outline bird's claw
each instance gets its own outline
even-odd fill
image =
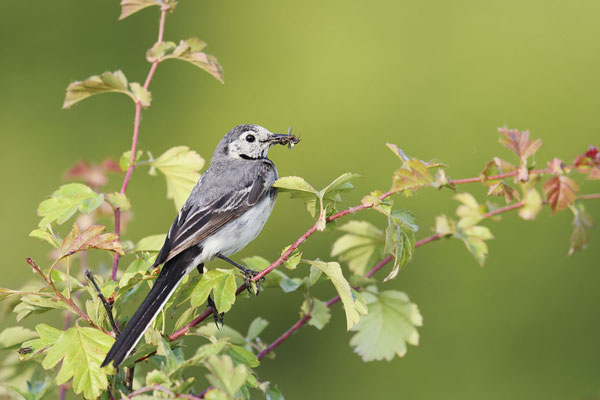
[[[244,281],[247,289],[249,293],[252,293],[251,289],[250,289],[252,285],[252,282],[255,282],[256,286],[256,294],[257,296],[260,292],[260,281],[265,282],[265,278],[264,276],[259,279],[260,280],[254,281],[255,276],[261,273],[258,271],[252,270],[248,268],[245,268],[241,270],[244,275]]]
[[[219,322],[221,323],[221,327],[225,326],[224,325],[224,314],[223,312],[219,313],[214,302],[210,296],[208,298],[208,302],[207,307],[211,308],[215,324],[218,330],[219,328]]]

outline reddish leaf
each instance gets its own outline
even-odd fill
[[[404,191],[405,195],[410,195],[413,191],[425,186],[429,186],[433,182],[433,178],[425,165],[422,161],[415,159],[411,159],[406,162],[404,166],[396,171],[393,176],[393,182],[392,191]]]
[[[600,152],[597,147],[593,146],[589,146],[589,148],[586,152],[579,155],[574,159],[574,165],[577,167],[584,165],[600,165]]]
[[[124,256],[124,252],[116,234],[112,233],[101,234],[107,227],[98,225],[92,225],[81,233],[77,224],[74,224],[72,230],[63,241],[59,250],[59,256],[60,258],[72,255],[72,254],[93,248],[115,252]]]
[[[529,139],[530,131],[525,131],[521,132],[515,129],[509,129],[505,127],[499,128],[499,132],[505,137],[500,139],[500,143],[514,152],[520,159],[525,160],[534,154],[538,150],[542,143],[540,139],[532,140]]]
[[[552,171],[550,172],[556,175],[562,175],[564,171],[564,165],[560,159],[556,158],[555,158],[548,162],[548,168]]]
[[[495,156],[492,161],[488,162],[480,175],[484,184],[490,186],[494,185],[502,181],[499,179],[488,179],[491,177],[515,171],[516,167],[513,165]]]
[[[108,180],[107,173],[110,172],[120,173],[121,171],[117,163],[111,159],[109,157],[100,164],[89,164],[87,161],[81,160],[65,173],[65,177],[70,180],[81,180],[89,186],[97,189],[107,184]]]
[[[547,180],[543,185],[543,191],[554,213],[559,211],[574,203],[579,187],[571,178],[562,175],[560,176],[555,176]]]
[[[487,194],[489,196],[495,196],[504,197],[507,204],[513,201],[514,197],[520,200],[520,197],[518,191],[502,182],[498,182],[490,187]]]

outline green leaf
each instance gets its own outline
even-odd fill
[[[146,57],[149,62],[162,61],[168,59],[177,59],[185,61],[202,69],[207,72],[218,80],[223,84],[223,68],[214,56],[207,54],[202,51],[206,46],[206,43],[197,38],[192,38],[185,40],[181,40],[178,45],[173,42],[165,42],[156,44],[147,52]]]
[[[521,218],[526,220],[530,220],[534,219],[541,210],[542,206],[542,199],[538,191],[534,188],[530,188],[525,191],[523,198],[523,206],[519,209],[518,213]]]
[[[21,354],[21,361],[27,360],[37,354],[54,345],[63,332],[46,324],[42,323],[36,326],[35,328],[40,338],[30,340],[22,343],[20,354]]]
[[[463,241],[468,249],[473,255],[480,265],[483,266],[486,257],[488,253],[488,249],[485,240],[493,239],[493,236],[487,227],[474,225],[463,229],[457,229],[455,236]]]
[[[286,260],[284,260],[284,264],[288,269],[293,270],[296,268],[300,261],[303,253],[296,248],[292,252]],[[292,245],[288,246],[282,250],[281,255],[283,255],[291,246]]]
[[[403,151],[393,144],[387,143],[386,146],[396,154],[402,161],[402,167],[395,171],[393,178],[392,192],[398,192],[402,191],[407,197],[412,195],[414,191],[426,186],[432,186],[434,182],[433,178],[428,170],[430,168],[443,167],[443,164],[432,162],[427,163],[423,161],[414,158],[410,158],[405,155]]]
[[[106,354],[114,342],[114,338],[94,328],[82,328],[77,325],[62,333],[55,343],[48,351],[41,365],[46,369],[54,368],[62,359],[62,364],[56,380],[57,384],[63,384],[73,377],[73,389],[76,394],[82,393],[86,399],[97,399],[108,384],[106,373],[100,366]]]
[[[145,88],[135,81],[130,84],[130,90],[132,94],[135,101],[140,103],[144,107],[149,107],[152,99],[151,93]]]
[[[31,339],[37,337],[37,334],[33,331],[29,329],[17,326],[4,329],[0,334],[0,350],[5,350],[16,346],[21,344],[26,341]]]
[[[352,338],[350,343],[365,362],[384,359],[388,361],[392,360],[396,355],[402,357],[406,354],[408,344],[416,346],[419,341],[419,334],[416,327],[422,326],[422,317],[416,305],[410,302],[406,294],[396,291],[385,291],[378,294],[363,293],[368,306],[368,315],[362,318],[353,331],[357,332]]]
[[[174,200],[176,208],[180,209],[183,205],[200,177],[199,172],[204,165],[204,159],[194,151],[190,150],[187,146],[177,146],[168,150],[150,164],[164,174],[167,184],[167,198]]]
[[[162,2],[159,0],[121,0],[121,13],[119,17],[119,21],[147,7],[154,6],[161,6]]]
[[[126,195],[118,192],[115,192],[111,193],[105,194],[109,202],[113,207],[118,208],[122,211],[129,211],[131,208],[131,204],[129,200]]]
[[[114,233],[101,234],[107,227],[99,225],[92,225],[82,232],[81,233],[77,224],[73,224],[72,230],[63,241],[59,250],[59,258],[66,257],[79,252],[91,249],[97,249],[111,251],[124,256],[124,252],[118,240],[118,236]]]
[[[375,265],[378,261],[382,259],[384,254],[385,236],[382,231],[370,223],[365,221],[351,221],[336,228],[339,230],[346,233],[334,242],[331,252],[331,257],[338,257],[340,261],[348,262],[348,266],[353,273],[363,275],[367,269]]]
[[[248,368],[243,364],[238,364],[235,368],[231,357],[224,355],[219,357],[215,356],[210,357],[205,363],[206,366],[211,373],[206,377],[210,383],[218,389],[223,391],[231,397],[234,397],[235,395],[245,382],[248,374]]]
[[[193,307],[198,307],[206,302],[208,296],[212,291],[215,304],[219,312],[228,312],[235,301],[235,293],[237,288],[235,280],[235,271],[232,269],[214,269],[216,270],[205,271],[201,279],[193,290],[191,297],[191,303]]]
[[[282,394],[279,389],[275,386],[269,386],[267,390],[265,395],[267,400],[285,400],[284,396]]]
[[[458,224],[458,228],[465,228],[477,224],[483,217],[485,210],[485,206],[479,205],[476,199],[469,193],[459,193],[454,196],[455,199],[462,203],[457,209],[456,213],[460,218]]]
[[[131,152],[130,150],[123,153],[119,160],[119,165],[122,171],[127,171],[130,165],[131,157]],[[133,161],[133,164],[137,163],[141,157],[143,153],[142,149],[136,152],[136,156]]]
[[[340,193],[351,190],[353,186],[350,181],[360,176],[358,174],[346,173],[338,177],[321,191],[317,191],[301,177],[293,176],[280,178],[272,185],[284,192],[290,192],[292,198],[300,198],[306,203],[307,209],[312,217],[319,216],[317,222],[317,229],[322,232],[325,228],[328,211],[335,209],[335,203],[340,202],[341,198]]]
[[[267,279],[264,283],[261,283],[261,288],[276,287],[278,286],[286,293],[292,292],[299,288],[302,283],[302,279],[298,278],[291,278],[283,272],[276,269],[264,277]],[[271,262],[259,256],[242,258],[244,265],[251,269],[261,271],[271,265]]]
[[[142,257],[135,260],[127,267],[121,278],[119,282],[119,287],[124,287],[129,286],[131,281],[136,277],[140,278],[144,276],[150,267],[154,264],[154,260],[156,259],[156,255],[151,257],[147,256]]]
[[[248,329],[246,339],[249,343],[250,342],[257,338],[264,330],[269,324],[268,321],[261,317],[258,317],[253,320]]]
[[[231,357],[235,364],[243,364],[249,367],[258,367],[260,364],[255,354],[248,350],[243,347],[235,345],[229,345],[229,349],[224,353]]]
[[[206,393],[205,398],[207,400],[228,400],[228,399],[227,395],[220,390],[216,388],[212,388]]]
[[[392,270],[384,280],[384,282],[395,278],[400,270],[410,259],[415,245],[415,233],[418,229],[414,214],[405,210],[393,210],[388,217],[388,227],[386,230],[385,247],[384,254],[391,254],[394,258],[394,262]]]
[[[218,340],[224,340],[229,343],[241,345],[245,345],[247,343],[245,338],[241,333],[227,325],[217,328],[215,324],[205,324],[196,329],[195,332],[197,334],[205,337],[213,341],[213,337]]]
[[[310,299],[303,302],[301,309],[305,316],[310,314],[311,318],[308,320],[308,324],[320,330],[322,330],[329,322],[331,318],[331,313],[325,302],[322,301],[315,298]]]
[[[436,217],[435,230],[436,234],[437,234],[441,237],[445,237],[454,235],[456,228],[455,223],[445,215],[441,215]]]
[[[591,214],[587,213],[583,204],[579,202],[570,207],[570,208],[574,215],[573,224],[573,232],[570,239],[570,244],[569,255],[572,255],[576,252],[585,249],[589,241],[590,232],[594,224]]]
[[[135,252],[159,252],[165,242],[166,234],[156,234],[158,235],[153,235],[145,237],[139,240],[131,251]]]
[[[140,102],[143,106],[148,106],[150,102],[150,93],[137,83],[133,83],[129,84],[127,79],[121,70],[113,72],[105,72],[100,75],[94,75],[83,81],[77,81],[70,83],[66,90],[66,95],[63,105],[63,109],[71,108],[74,104],[95,94],[115,92],[125,94],[131,98],[136,102]]]
[[[21,303],[16,306],[13,311],[17,314],[17,322],[20,321],[31,313],[42,313],[54,309],[58,309],[71,310],[69,306],[62,302],[55,299],[51,299],[45,296],[31,295],[26,295],[21,297]]]
[[[38,208],[37,213],[42,219],[38,225],[42,229],[46,229],[50,224],[55,223],[62,224],[72,217],[78,211],[89,214],[104,202],[104,196],[97,193],[86,185],[79,183],[70,183],[62,186],[51,195],[51,197],[41,202]]]
[[[387,216],[391,212],[393,205],[393,200],[389,197],[382,200],[379,198],[383,193],[380,191],[374,191],[362,198],[361,202],[365,205],[371,207]]]
[[[304,260],[305,262],[318,268],[330,279],[339,295],[345,311],[347,322],[347,329],[349,330],[358,323],[361,314],[366,314],[367,311],[362,302],[351,289],[350,285],[343,275],[340,265],[336,262],[325,262],[318,260]]]
[[[36,230],[31,231],[29,235],[31,237],[40,239],[45,241],[51,245],[55,248],[58,248],[60,245],[60,240],[55,237],[50,233],[39,229],[34,229]]]

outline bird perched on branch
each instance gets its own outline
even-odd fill
[[[118,337],[102,364],[118,366],[132,350],[185,276],[196,268],[202,273],[205,262],[218,258],[225,260],[241,270],[245,276],[246,284],[258,273],[230,260],[229,256],[241,250],[259,234],[272,211],[278,190],[271,185],[278,179],[277,170],[273,162],[267,158],[269,149],[277,144],[292,146],[300,141],[292,134],[275,134],[258,125],[239,125],[226,134],[215,149],[209,166],[199,180],[170,228],[162,248],[157,256],[154,267],[164,264],[150,292]],[[207,303],[212,307],[216,323],[221,318],[210,296]]]

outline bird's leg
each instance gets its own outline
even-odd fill
[[[236,262],[226,257],[220,253],[217,253],[216,256],[224,260],[238,268],[244,274],[245,278],[246,289],[250,292],[250,281],[255,279],[253,278],[261,272],[259,271],[255,271],[243,266]],[[257,288],[256,292],[257,296],[260,291],[260,285],[258,281],[256,281]],[[262,281],[264,282],[266,278],[262,277]]]
[[[213,316],[217,329],[219,329],[219,327],[218,323],[220,322],[222,327],[223,325],[224,327],[224,323],[223,316],[224,318],[224,313],[219,313],[215,304],[213,300],[209,294],[207,300],[208,305],[206,306],[211,307]],[[202,263],[197,266],[198,273],[203,274],[203,270],[204,264]]]

